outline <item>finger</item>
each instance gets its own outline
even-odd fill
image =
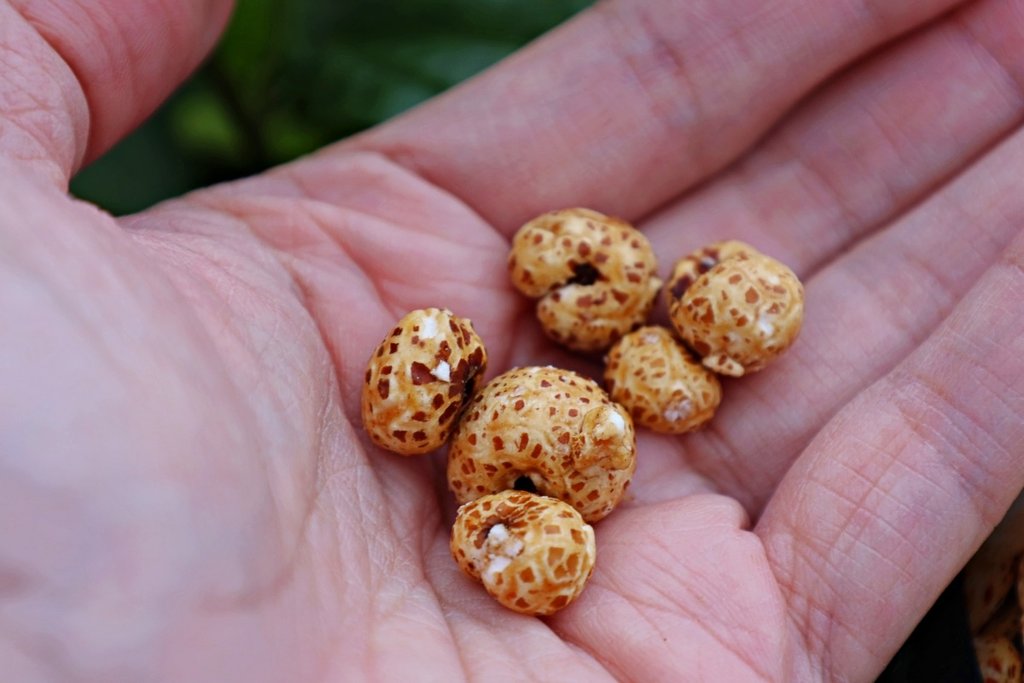
[[[1024,169],[1024,134],[1023,130],[988,155],[956,181],[901,220],[836,261],[808,282],[805,327],[793,348],[763,373],[725,385],[725,400],[709,429],[682,442],[686,462],[718,485],[718,490],[738,497],[755,516],[787,470],[793,458],[841,406],[901,361],[941,322],[1019,230],[1024,212],[1024,199],[1019,190],[1020,169]],[[679,478],[689,479],[690,473],[678,473]]]
[[[649,232],[659,253],[680,252],[726,235],[749,239],[805,273],[838,251],[846,241],[860,237],[975,159],[1023,117],[1024,101],[1017,84],[1024,67],[1023,28],[1006,13],[1015,8],[999,1],[972,4],[901,45],[882,53],[830,87],[800,111],[741,167],[688,201],[652,220]],[[766,373],[728,384],[725,400],[709,430],[683,441],[687,461],[725,492],[738,498],[756,515],[795,455],[842,404],[893,366],[941,320],[1013,234],[1017,179],[1004,169],[1023,167],[1017,141],[946,190],[944,199],[927,203],[885,236],[870,241],[808,283],[808,320],[797,346]],[[654,466],[660,491],[689,488],[690,472],[671,474],[671,462],[679,456],[663,450],[666,462]],[[834,192],[814,194],[808,168],[827,175]],[[842,145],[821,131],[844,131]],[[963,231],[965,221],[978,227]]]
[[[150,113],[209,51],[226,20],[231,0],[203,0],[140,2],[129,0],[76,1],[42,0],[14,0],[0,7],[0,54],[4,55],[5,70],[0,82],[0,124],[11,133],[0,137],[0,153],[27,162],[53,180],[64,183],[79,166],[103,152]]]
[[[709,187],[660,213],[644,227],[668,268],[673,257],[725,237],[748,240],[807,275],[854,241],[887,222],[931,192],[1014,129],[1024,117],[1024,23],[1016,19],[1024,3],[984,0],[972,3],[860,65],[802,105],[765,143]]]
[[[770,572],[765,569],[764,551],[758,539],[746,529],[746,517],[736,503],[721,496],[699,495],[629,511],[618,511],[597,527],[598,560],[594,574],[578,601],[552,620],[553,627],[562,636],[586,649],[621,680],[644,681],[766,681],[799,680],[787,675],[784,602]]]
[[[916,353],[861,395],[826,427],[788,474],[758,527],[792,611],[790,631],[803,637],[823,667],[822,678],[869,679],[878,672],[923,613],[995,525],[1024,484],[1024,323],[1019,311],[1024,295],[1024,233],[1020,233],[998,263],[991,267],[954,312]]]
[[[954,0],[930,0],[895,3],[789,0],[768,4],[739,0],[691,3],[616,1],[592,9],[487,74],[431,104],[335,150],[334,154],[353,147],[380,151],[466,201],[492,223],[509,231],[531,216],[554,207],[586,205],[635,219],[736,157],[798,99],[829,74],[880,43],[934,17],[956,4]]]

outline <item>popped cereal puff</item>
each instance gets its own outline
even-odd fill
[[[680,434],[697,429],[711,419],[721,400],[721,386],[715,374],[701,365],[666,328],[655,326],[646,326],[624,336],[609,350],[604,377],[606,387],[612,399],[628,409],[635,423],[661,433]]]
[[[487,359],[484,346],[469,320],[457,317],[445,309],[429,308],[408,313],[378,346],[369,361],[362,392],[361,409],[364,427],[374,443],[381,447],[402,455],[424,454],[443,445],[452,431],[459,415],[472,397],[478,381],[485,371]]]
[[[620,501],[637,465],[635,435],[629,413],[613,402],[595,382],[566,370],[549,367],[526,367],[505,372],[486,385],[469,406],[452,439],[449,450],[448,484],[460,504],[510,488],[528,490],[563,500],[576,508],[588,523],[603,519]]]
[[[515,235],[508,264],[512,282],[519,291],[532,298],[538,298],[537,316],[546,334],[555,341],[573,350],[588,352],[602,351],[617,339],[646,320],[662,281],[656,276],[657,264],[650,244],[645,236],[626,222],[587,209],[573,208],[544,214],[526,223]]]
[[[793,272],[780,262],[753,250],[738,249],[735,255],[720,261],[685,288],[678,299],[671,299],[670,316],[674,327],[682,338],[702,359],[704,366],[721,374],[737,377],[760,370],[789,347],[795,340],[802,325],[804,302],[803,287]]]
[[[522,491],[506,490],[465,504],[459,509],[452,532],[450,547],[453,556],[464,573],[482,584],[488,593],[509,609],[531,615],[550,615],[572,602],[582,591],[593,570],[596,554],[594,531],[571,506],[559,500]]]

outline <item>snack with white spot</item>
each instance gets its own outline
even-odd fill
[[[619,503],[636,467],[636,451],[634,425],[625,409],[611,401],[606,393],[593,381],[569,371],[550,367],[530,367],[511,370],[491,380],[470,404],[450,443],[448,465],[448,483],[458,502],[464,503],[488,494],[515,488],[530,490],[565,501],[577,509],[588,523],[604,518]]]
[[[375,350],[369,361],[362,392],[361,409],[364,427],[374,443],[383,448],[404,455],[423,454],[436,449],[445,443],[457,423],[457,419],[471,398],[485,370],[487,359],[484,346],[469,320],[457,317],[445,309],[430,308],[411,312],[404,317]]]
[[[626,222],[587,209],[575,208],[546,213],[526,223],[515,235],[508,263],[512,284],[526,296],[538,299],[537,316],[546,334],[557,342],[573,350],[588,352],[603,351],[617,339],[645,321],[661,285],[652,248],[645,236]]]
[[[572,507],[556,499],[514,490],[485,496],[460,507],[453,528],[450,545],[452,555],[464,573],[483,584],[488,593],[509,609],[529,615],[550,615],[572,602],[581,592],[594,567],[596,552],[593,530]]]
[[[715,374],[706,368],[685,349],[669,330],[656,326],[646,326],[624,336],[609,350],[604,375],[605,385],[612,399],[629,410],[635,423],[661,433],[680,434],[698,429],[711,419],[721,400],[721,385]]]
[[[701,356],[703,365],[718,373],[736,377],[758,371],[791,346],[801,329],[804,309],[804,290],[796,275],[785,265],[740,242],[731,241],[713,245],[682,259],[676,266],[666,292],[673,326],[688,346]],[[707,269],[690,282],[693,273]]]

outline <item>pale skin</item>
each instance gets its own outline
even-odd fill
[[[149,113],[213,45],[230,7],[217,1],[14,0],[0,4],[0,677],[6,680],[350,681],[355,680],[872,680],[1024,486],[1024,191],[1024,3],[1014,0],[612,1],[599,5],[476,80],[374,131],[251,179],[205,190],[120,220],[66,196],[67,180]],[[793,267],[807,287],[806,329],[786,356],[758,375],[725,384],[725,401],[709,430],[683,438],[643,435],[631,500],[596,527],[599,560],[591,584],[577,603],[548,620],[505,612],[459,572],[446,550],[452,509],[440,458],[402,459],[372,449],[358,427],[359,387],[368,354],[397,318],[412,308],[443,305],[472,320],[488,346],[491,375],[512,365],[557,362],[597,374],[600,369],[550,348],[503,275],[509,236],[532,215],[564,206],[587,206],[634,221],[650,236],[665,275],[675,257],[713,240],[741,238]]]

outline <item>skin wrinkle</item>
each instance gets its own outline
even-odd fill
[[[873,496],[880,495],[906,509],[909,509],[886,491],[879,480],[873,488],[867,490],[860,503],[846,496],[838,489],[833,490],[832,495],[850,504],[851,511],[844,523],[840,525],[829,544],[829,558],[838,553],[839,559],[828,561],[828,566],[838,572],[841,562],[850,560],[854,549],[862,549],[894,569],[905,578],[909,580],[915,578],[909,571],[875,548],[865,543],[864,535],[869,529],[869,522],[878,523],[895,536],[907,541],[910,548],[923,558],[927,555],[917,551],[915,544],[905,537],[899,528],[878,515],[872,515],[858,522],[855,518],[879,506],[864,504]],[[862,581],[857,584],[868,594],[875,594],[879,592],[876,585],[869,585]],[[898,461],[894,458],[889,469],[896,466]],[[873,581],[875,577],[868,577]]]
[[[418,610],[428,616],[426,623],[430,627],[430,631],[441,631],[450,634],[450,628],[443,616],[443,611],[440,597],[436,592],[423,590],[423,586],[432,586],[429,580],[425,557],[421,554],[416,569],[417,584],[402,585],[401,598],[393,598],[391,608],[370,612],[375,616],[371,618],[370,632],[377,635],[370,639],[371,648],[376,648],[379,642],[392,642],[394,637],[390,632],[390,621],[402,615],[401,610],[406,609],[410,603],[424,602],[422,609]],[[387,680],[381,668],[377,666],[372,669],[376,675],[367,680]],[[371,591],[371,604],[381,604],[379,598],[383,591]],[[463,656],[457,652],[454,659],[461,665]],[[387,661],[385,657],[378,657],[379,662]],[[416,596],[422,596],[426,600],[417,600]],[[408,621],[408,616],[402,618],[403,622]],[[411,600],[404,599],[407,596],[413,596]]]
[[[357,153],[375,155],[402,169],[412,176],[435,188],[447,197],[464,206],[474,215],[481,216],[480,209],[466,197],[456,193],[453,189],[442,184],[434,178],[430,170],[419,160],[419,156],[412,145],[404,145],[393,143],[386,143],[382,144],[375,142],[366,145],[363,141],[373,133],[372,128],[370,132],[346,142],[338,143],[345,148],[350,144]],[[489,221],[483,218],[485,225],[492,225]]]
[[[843,539],[848,539],[848,549],[839,551],[844,557],[851,555],[850,549],[861,548],[880,560],[886,565],[895,569],[908,580],[912,580],[916,578],[908,571],[876,549],[864,542],[863,537],[868,529],[868,522],[864,521],[854,534],[849,534],[849,526],[844,526],[839,537],[833,546],[838,549],[839,541]],[[846,625],[842,619],[838,618],[838,608],[834,608],[834,613],[829,617],[833,623],[837,623],[840,630],[846,633],[847,637],[863,650],[878,655],[879,653],[865,641],[863,633]],[[881,592],[877,584],[870,584],[863,581],[855,581],[855,585],[859,586],[866,595],[876,596]],[[897,536],[904,537],[898,528],[887,522],[879,515],[872,515],[871,521],[882,523]],[[930,555],[920,552],[914,543],[907,543],[919,558],[928,559]],[[839,565],[834,562],[829,562],[829,566],[835,570]]]
[[[383,166],[381,173],[387,180],[395,180],[401,188],[407,184],[410,191],[422,190],[428,197],[431,204],[435,202],[450,205],[453,209],[466,214],[464,221],[472,222],[495,233],[500,244],[506,249],[510,244],[510,237],[501,234],[468,204],[443,188],[428,181],[411,169],[395,162],[392,158],[380,152],[372,150],[346,150],[346,143],[339,143],[339,149],[344,150],[341,158],[354,163],[379,164]],[[335,206],[343,206],[340,202],[321,198],[321,193],[313,189],[300,168],[305,169],[304,165],[300,167],[289,165],[281,169],[281,176],[291,183],[293,187],[305,197]],[[349,210],[389,223],[396,224],[387,217],[367,211],[349,207]],[[481,249],[492,248],[496,242],[488,239],[487,244],[479,244]]]
[[[803,344],[799,355],[792,355],[790,363],[794,363],[799,366],[794,372],[803,374],[812,378],[812,382],[800,394],[805,407],[814,414],[814,423],[824,425],[836,414],[838,407],[822,404],[812,389],[822,386],[834,386],[842,384],[844,380],[840,369],[832,365],[825,353],[809,347],[811,345]],[[773,413],[782,412],[778,419],[785,421],[794,417],[784,408],[780,411],[778,403],[772,401],[770,389],[767,395],[757,386],[757,395],[761,397],[763,404]],[[805,433],[796,446],[797,452],[803,452],[815,435]],[[798,425],[793,425],[793,431],[799,433],[800,429]],[[811,358],[805,358],[803,354],[811,354]]]
[[[306,200],[311,202],[312,206],[307,215],[319,229],[324,238],[337,246],[342,253],[357,266],[360,272],[366,274],[369,267],[368,256],[357,256],[355,252],[366,249],[352,249],[346,242],[345,228],[339,229],[338,224],[343,222],[335,219],[338,213],[349,214],[348,209],[322,203],[315,200]],[[382,304],[394,298],[383,294],[383,285],[390,281],[379,276],[372,279],[380,294]],[[432,235],[420,240],[426,239],[425,245],[436,242],[442,245],[458,246],[457,241]],[[396,224],[385,223],[389,231],[401,233],[405,232],[418,233],[415,229],[408,229]],[[388,308],[390,314],[396,319],[402,316],[405,308],[391,303]],[[436,284],[448,281],[466,283],[453,279],[436,278],[432,281]],[[506,290],[508,286],[494,285],[494,289]],[[471,283],[473,288],[478,289],[478,283]],[[320,216],[321,212],[331,214],[331,216]],[[359,212],[353,212],[355,218],[359,218]],[[399,280],[390,280],[399,283]]]
[[[953,29],[961,33],[963,38],[968,42],[980,59],[984,59],[995,68],[997,77],[1001,78],[1011,89],[1010,94],[1014,99],[1013,104],[1018,108],[1024,108],[1024,76],[1018,74],[1008,67],[1006,61],[994,52],[984,40],[980,39],[966,19],[963,13],[955,13],[951,19],[951,25]]]
[[[954,463],[959,459],[960,449],[937,428],[928,426],[924,413],[936,414],[944,423],[943,428],[955,430],[967,443],[971,440],[967,433],[957,425],[955,419],[945,418],[943,408],[968,420],[974,434],[988,442],[988,446],[1008,459],[1013,456],[992,438],[986,436],[986,431],[979,429],[980,423],[966,413],[948,397],[923,382],[921,377],[910,376],[909,380],[916,389],[916,400],[926,397],[924,407],[912,407],[911,401],[899,399],[909,391],[906,386],[896,382],[891,403],[907,428],[916,435],[922,445],[936,457],[952,463],[948,470],[956,474],[956,481],[961,491],[961,498],[973,507],[979,520],[986,526],[993,527],[1001,518],[1004,511],[986,496],[986,476],[983,460],[968,463],[968,468],[958,467]],[[972,481],[971,473],[983,481]]]
[[[391,317],[396,319],[402,315],[395,312],[403,309],[392,303],[387,303],[393,298],[385,294],[381,277],[370,277],[369,263],[350,249],[344,238],[347,225],[354,219],[367,216],[361,212],[330,204],[314,199],[301,200],[302,214],[324,239],[323,245],[328,244],[337,249],[343,260],[348,260],[374,289],[377,298],[386,309]],[[236,213],[233,208],[233,200],[219,201],[214,198],[213,204],[204,204],[233,216],[244,223],[247,219],[243,213]],[[308,292],[308,287],[296,281],[296,271],[279,254],[282,264],[289,273],[297,288]],[[331,214],[330,218],[319,215],[322,208]],[[384,223],[391,229],[401,227],[388,223]],[[250,232],[255,235],[258,229],[250,228]],[[275,248],[273,253],[280,253]],[[338,220],[342,216],[346,217],[342,220]]]
[[[61,152],[59,144],[50,136],[44,135],[35,130],[36,126],[11,118],[11,114],[38,112],[55,121],[60,118],[49,105],[43,102],[38,94],[20,91],[19,95],[26,98],[37,106],[33,107],[12,108],[5,107],[3,112],[6,123],[23,133],[38,149],[37,154],[26,154],[24,150],[15,148],[12,158],[16,161],[37,161],[54,170],[54,177],[66,178],[65,164],[60,159],[66,155]],[[2,73],[17,73],[16,67],[12,66],[3,59],[4,54],[11,49],[5,45],[0,45],[0,63],[6,67]],[[62,125],[53,123],[45,128],[60,129]],[[9,138],[5,130],[1,140]],[[11,153],[8,149],[4,153]],[[4,148],[8,147],[5,141]]]
[[[872,126],[878,137],[888,149],[896,161],[897,167],[910,168],[911,164],[907,154],[906,148],[914,149],[914,142],[905,139],[902,146],[897,136],[901,133],[898,125],[886,125],[885,112],[877,111],[868,103],[859,103],[859,109]],[[888,206],[904,206],[914,203],[914,199],[919,198],[927,189],[910,194],[910,201],[902,200],[900,188],[895,184],[894,178],[884,174],[879,177],[884,193],[888,196]],[[870,174],[869,169],[864,170]]]
[[[113,52],[115,45],[130,45],[130,37],[121,24],[104,6],[103,2],[95,2],[94,7],[95,11],[106,14],[103,18],[95,24],[97,28],[104,26],[112,28],[118,40],[104,41],[89,41],[94,43],[98,42],[102,45],[101,50],[106,56],[106,67],[102,71],[110,72],[117,75],[123,69],[135,62],[124,59],[118,59]],[[100,141],[100,129],[103,122],[92,104],[95,100],[95,93],[87,85],[91,80],[83,80],[82,76],[71,63],[71,59],[64,59],[76,74],[76,78],[82,86],[86,99],[90,104],[90,125],[86,148],[95,149]],[[133,100],[138,97],[137,88],[132,77],[124,79],[118,78],[117,81],[123,83],[125,97]],[[87,15],[87,21],[93,17]]]
[[[818,580],[810,584],[824,587],[831,591],[831,582],[827,580],[828,573],[835,574],[837,569],[830,556],[834,541],[827,541],[821,538],[808,539],[802,544],[794,544],[793,549],[804,548],[803,552],[816,552],[812,557],[802,556],[799,560],[786,563],[772,560],[774,543],[767,544],[769,559],[778,581],[791,605],[794,599],[798,597],[823,615],[823,621],[828,625],[829,633],[818,634],[817,641],[821,646],[819,654],[827,649],[827,645],[832,642],[831,629],[834,624],[835,604],[838,600],[837,596],[830,594],[827,602],[820,600],[812,600],[810,596],[797,590],[801,571],[809,571]],[[830,498],[834,496],[851,503],[851,511],[841,516],[832,534],[838,535],[849,525],[855,512],[864,508],[864,504],[871,491],[871,487],[865,487],[864,491],[858,498],[852,498],[844,492],[830,485],[831,477],[825,481],[808,480],[804,486],[805,492],[800,505],[788,516],[795,520],[806,514],[802,508],[821,497]],[[815,634],[809,614],[804,614],[804,622],[810,627],[804,631],[809,637]],[[813,494],[807,492],[813,487],[822,490]],[[794,609],[789,612],[796,618],[800,611]],[[891,458],[882,472],[887,471],[892,462]],[[784,575],[782,571],[786,566],[791,567]],[[822,561],[825,567],[818,567]]]
[[[817,159],[812,156],[805,156],[797,162],[806,172],[797,176],[798,180],[806,191],[812,195],[823,195],[827,198],[826,203],[838,211],[840,218],[839,222],[843,229],[844,237],[841,241],[843,246],[864,237],[863,233],[858,232],[853,226],[860,226],[870,233],[871,229],[870,224],[866,225],[859,215],[851,209],[841,188],[819,167],[820,161],[829,161],[825,159]],[[830,265],[835,254],[842,252],[838,250],[821,257],[810,268],[802,269],[800,275],[807,283],[818,274],[816,267],[822,270]],[[875,227],[881,227],[882,223],[878,222]]]
[[[294,544],[287,543],[281,525],[283,517],[280,504],[272,502],[277,500],[272,487],[268,486],[267,491],[275,511],[271,516],[275,521],[281,547],[293,546],[280,566],[264,584],[251,587],[236,595],[216,596],[206,598],[201,601],[201,609],[210,612],[221,612],[236,609],[254,609],[279,597],[291,585],[295,572],[295,565],[306,541],[306,536],[310,515],[314,506],[313,498],[298,522],[299,526]],[[195,257],[203,260],[222,272],[230,279],[237,280],[238,274],[216,260],[211,260],[206,253],[192,249],[185,243],[178,241],[174,248],[187,250]],[[272,481],[268,460],[264,459],[259,461],[267,482]],[[236,348],[245,349],[249,347],[237,336]],[[260,364],[258,355],[253,355],[249,362],[256,367]],[[271,398],[280,407],[280,397],[272,393]],[[215,288],[219,289],[223,288],[223,283],[219,281]],[[247,289],[253,285],[245,281],[243,286]],[[314,456],[317,460],[321,456]]]
[[[261,586],[255,586],[234,596],[220,596],[204,601],[205,608],[211,611],[229,611],[233,609],[252,609],[260,607],[277,599],[292,585],[297,571],[298,559],[307,549],[309,528],[316,505],[315,495],[310,495],[296,526],[293,544],[287,542],[288,534],[283,533],[282,521],[286,515],[275,494],[274,487],[268,484],[266,488],[274,510],[272,517],[276,523],[279,545],[284,548],[290,548],[277,571]],[[326,394],[320,419],[314,420],[317,425],[325,424],[327,417],[326,410],[332,403]],[[320,440],[313,449],[312,459],[318,462],[323,458]],[[259,462],[268,482],[271,481],[269,461],[264,459]],[[316,488],[316,476],[309,478],[308,487]],[[280,406],[280,399],[276,394],[272,394],[273,400]],[[321,426],[318,431],[323,431]]]
[[[468,656],[459,650],[465,680],[506,679],[496,675],[493,668],[500,663],[493,661],[496,653],[501,653],[509,662],[508,670],[515,671],[514,680],[545,680],[557,677],[557,673],[547,666],[548,660],[553,659],[555,653],[543,657],[531,647],[535,634],[550,635],[552,631],[547,620],[515,617],[516,630],[499,631],[499,621],[491,617],[505,613],[488,599],[481,601],[482,591],[451,565],[446,531],[443,536],[438,538],[437,545],[441,546],[435,556],[441,555],[443,564],[442,575],[454,577],[466,590],[453,593],[439,579],[434,579],[433,584],[442,598],[442,608],[448,619],[450,631],[455,641],[463,646],[466,652],[486,653],[476,658],[489,664],[492,668],[488,669],[469,661]],[[573,658],[584,660],[590,667],[598,665],[594,658],[563,638],[557,651],[568,650]],[[485,630],[487,642],[473,645],[473,639],[465,637],[466,621]],[[460,593],[471,593],[465,600],[459,599]]]
[[[608,672],[597,660],[592,654],[579,644],[575,642],[570,638],[565,638],[563,641],[567,649],[572,653],[575,658],[585,661],[589,669],[594,670],[599,669],[607,678],[604,680],[614,683]]]
[[[651,584],[650,588],[655,588],[664,598],[668,598],[672,606],[665,602],[657,601],[653,598],[644,598],[638,597],[624,598],[631,591],[625,591],[618,589],[612,589],[615,593],[623,597],[640,620],[646,623],[651,631],[658,636],[655,640],[665,643],[669,642],[671,634],[663,630],[659,624],[653,617],[659,613],[667,617],[682,618],[695,625],[703,621],[697,613],[687,608],[677,595],[670,594]],[[754,672],[763,678],[764,674],[753,663],[748,656],[731,643],[728,637],[723,639],[715,637],[716,641],[728,652]],[[627,675],[626,680],[638,680]],[[668,646],[658,644],[662,649]],[[646,610],[639,609],[646,606]]]
[[[747,628],[741,623],[729,623],[730,630],[726,633],[710,633],[723,648],[763,680],[771,680],[766,672],[754,662],[750,655],[734,643],[737,630],[752,636],[751,629]],[[687,608],[679,595],[673,594],[654,584],[649,585],[663,598],[664,602],[647,602],[640,599],[639,604],[648,606],[652,612],[666,612],[671,616],[681,616],[696,625],[706,621],[696,612]],[[679,581],[679,586],[685,589],[685,595],[695,599],[703,609],[710,611],[714,610],[714,590],[709,590],[707,595],[702,595],[691,588],[688,582]],[[673,567],[662,566],[657,568],[666,576],[673,576]],[[656,631],[664,642],[668,640],[665,633],[656,627]],[[676,612],[669,611],[668,605],[672,605]],[[648,617],[648,622],[654,627],[653,623]]]
[[[315,325],[330,360],[333,375],[338,378],[343,377],[342,371],[345,367],[344,360],[337,348],[330,341],[333,337],[318,316],[311,314],[315,309],[313,303],[316,299],[314,293],[315,286],[308,281],[306,276],[299,268],[301,260],[296,258],[297,263],[290,263],[290,256],[281,253],[278,257],[282,266],[288,273],[293,286],[297,292],[303,310],[309,312],[311,322]],[[331,243],[341,252],[342,258],[350,260],[357,270],[361,270],[360,265],[353,260],[340,244]],[[358,414],[358,405],[353,405],[350,412],[344,412],[351,417]],[[378,299],[384,304],[375,282],[373,286]],[[339,398],[339,403],[343,410],[345,406],[345,402]],[[319,222],[314,219],[313,224],[320,228]],[[324,257],[325,261],[331,261],[331,259]]]
[[[444,616],[442,620],[447,630],[448,640],[452,643],[457,659],[463,681],[470,681],[469,669],[463,649],[460,645],[460,640],[457,633],[457,630],[452,620],[447,616],[451,613],[451,609],[440,597],[442,594],[435,582],[431,581],[431,584],[434,588],[436,596],[439,596],[438,604]],[[429,581],[429,572],[425,572]]]
[[[652,19],[650,11],[642,4],[630,5],[607,3],[597,5],[597,16],[603,20],[601,25],[607,36],[607,43],[617,56],[618,61],[626,67],[634,84],[664,130],[669,133],[707,117],[706,113],[688,70],[685,54],[665,33],[658,21]],[[709,165],[701,137],[694,137],[686,141],[688,155],[697,158],[700,166]],[[623,41],[621,36],[634,36],[637,28],[641,35],[635,42],[644,45],[643,49],[632,48],[633,41]],[[666,96],[662,85],[666,80],[674,85]]]
[[[280,578],[272,581],[268,592],[258,598],[255,602],[249,601],[248,605],[257,605],[282,593],[287,585],[294,579],[297,568],[297,557],[304,552],[312,552],[309,542],[309,531],[313,515],[317,507],[317,498],[314,492],[318,480],[313,476],[309,480],[310,494],[299,525],[299,533],[291,557],[282,568]],[[321,425],[327,424],[333,403],[330,393],[326,393],[323,402],[323,407],[313,423]],[[322,462],[325,456],[324,427],[316,431],[321,438],[317,439],[315,458],[317,463]],[[279,518],[283,516],[279,510]],[[270,491],[272,498],[272,487]]]
[[[900,249],[900,255],[906,269],[915,273],[915,279],[924,279],[928,281],[928,286],[924,288],[930,292],[933,299],[939,303],[943,300],[951,302],[945,306],[940,305],[936,307],[940,310],[947,309],[953,305],[964,295],[963,286],[956,282],[941,268],[936,268],[920,255],[915,248]],[[912,330],[905,330],[910,338],[915,339]]]
[[[332,483],[341,476],[341,470],[336,470],[331,476],[321,476],[318,480],[319,489],[312,505],[327,519],[327,523],[332,529],[326,535],[331,545],[327,548],[320,548],[318,554],[329,554],[337,558],[341,555],[339,537],[333,529],[337,528],[357,530],[363,552],[349,552],[341,563],[333,565],[331,577],[335,586],[322,600],[320,604],[330,604],[338,601],[340,596],[348,595],[353,582],[339,571],[340,567],[351,568],[354,562],[359,564],[359,575],[365,576],[372,591],[376,576],[371,567],[374,530],[377,517],[371,514],[377,506],[363,504],[368,490],[379,486],[375,472],[362,460],[351,465],[355,470],[364,473],[369,472],[370,486],[357,485],[344,489],[354,492],[357,499],[354,504],[348,506],[336,499],[337,487]],[[332,635],[325,636],[325,643],[346,644],[352,641],[351,629],[345,629],[346,622],[359,622],[370,609],[365,592],[360,591],[355,615],[339,620]],[[342,650],[363,659],[361,671],[370,671],[370,652],[365,645],[368,635],[364,635],[353,648],[325,647],[333,651]],[[323,668],[325,672],[332,668],[331,656],[324,656]],[[368,634],[367,630],[360,628],[355,633]],[[359,523],[348,521],[351,514]],[[347,655],[342,661],[349,661]]]
[[[595,659],[619,681],[633,680],[625,669],[607,656],[605,650],[592,646],[589,649],[585,642],[580,641],[579,645],[588,650],[591,656]],[[656,632],[660,632],[657,624],[651,621],[649,617],[640,610],[638,605],[626,603],[640,622],[648,623],[646,624]],[[592,582],[597,583],[593,578]],[[562,638],[567,638],[563,634]]]
[[[73,156],[69,164],[59,164],[62,185],[66,185],[71,169],[79,167],[85,154],[85,141],[90,127],[88,110],[89,104],[78,73],[62,56],[51,41],[28,19],[24,16],[23,9],[25,5],[21,2],[17,2],[11,6],[18,18],[26,23],[59,61],[61,66],[67,69],[77,89],[75,94],[80,96],[71,95],[63,86],[58,89],[58,94],[65,105],[64,111],[69,115],[68,127],[71,131],[71,138],[79,144],[73,144],[74,148]],[[21,93],[32,98],[37,97],[32,89],[24,89]],[[56,162],[62,155],[51,149],[51,158]],[[75,113],[85,114],[82,123],[77,123]],[[5,50],[13,49],[6,43],[0,46],[0,55]],[[44,149],[50,147],[46,140],[37,140]]]
[[[383,587],[383,578],[393,574],[380,558],[380,550],[373,552],[375,546],[370,536],[374,527],[383,523],[385,530],[393,530],[394,526],[390,515],[385,511],[375,510],[384,514],[359,515],[371,519],[371,524],[359,525],[359,529],[369,529],[359,535],[367,552],[354,555],[354,557],[365,560],[366,587],[358,592],[361,598],[360,602],[366,604],[365,613],[358,616],[359,628],[367,633],[364,645],[358,649],[364,662],[362,671],[376,671],[376,661],[379,657],[377,643],[379,639],[373,636],[380,630],[382,619],[376,606],[379,602]],[[340,518],[339,512],[343,509],[355,510],[356,514],[365,508],[361,506],[339,506],[336,502],[332,507],[331,516],[339,517],[338,526],[345,524],[345,520]],[[339,624],[339,639],[344,638],[346,630]],[[344,567],[347,563],[344,558],[338,557],[339,565]],[[350,623],[355,621],[350,613],[346,621]],[[378,473],[369,467],[376,480]],[[358,496],[362,496],[361,490],[356,488]],[[389,548],[391,555],[394,549]]]
[[[694,437],[700,436],[701,440],[700,447],[710,446],[712,459],[718,462],[721,471],[716,471],[714,477],[702,466],[701,462],[691,462],[691,466],[695,468],[706,480],[715,482],[715,493],[723,493],[727,490],[738,491],[744,490],[745,473],[740,471],[742,449],[733,442],[731,436],[720,427],[720,421],[711,420],[698,432],[694,433]],[[744,506],[745,512],[753,518],[755,511],[748,509]],[[723,395],[727,395],[727,386],[723,386]],[[727,399],[723,398],[723,406]]]
[[[831,645],[834,624],[832,608],[812,593],[797,589],[799,573],[796,568],[808,571],[817,579],[820,585],[827,585],[826,575],[817,568],[817,563],[806,558],[801,561],[793,560],[783,563],[773,559],[778,543],[773,541],[766,549],[772,570],[786,601],[790,608],[786,613],[788,621],[795,626],[798,641],[803,642],[808,661],[816,670],[833,671]],[[809,544],[789,543],[790,557],[812,551]],[[780,572],[785,567],[791,567],[785,575]],[[834,603],[835,597],[830,595],[830,601]]]
[[[220,272],[230,281],[238,282],[246,290],[253,289],[255,284],[241,279],[239,273],[229,268],[226,264],[210,258],[208,253],[193,249],[186,243],[179,241],[175,244],[175,248],[190,254],[195,258],[211,266],[215,272]],[[250,348],[246,341],[247,335],[233,334],[229,326],[225,326],[220,332],[229,336],[235,341],[233,348],[245,351]],[[249,364],[257,368],[260,364],[260,358],[263,352],[257,349],[252,353],[246,354],[249,359]],[[224,281],[219,279],[210,281],[211,287],[215,289],[224,289]],[[278,408],[282,407],[280,396],[272,393],[270,398]],[[267,381],[264,375],[260,375],[257,382]],[[264,471],[269,475],[269,471],[264,461]],[[267,340],[264,344],[269,344],[271,340]],[[227,362],[222,363],[227,366]]]

